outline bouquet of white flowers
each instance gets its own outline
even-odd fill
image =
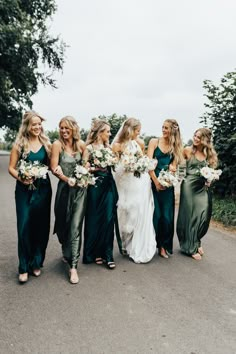
[[[34,181],[38,179],[46,179],[47,177],[48,170],[48,166],[47,166],[43,164],[38,161],[33,161],[35,162],[28,161],[21,159],[18,163],[17,167],[18,175],[22,180],[32,180],[32,183],[29,184],[29,188],[30,190],[34,190],[37,188],[36,187],[33,182]]]
[[[133,173],[135,177],[140,177],[142,173],[148,172],[149,171],[154,170],[157,164],[157,160],[155,159],[150,159],[147,155],[143,155],[139,152],[134,153],[136,154],[131,154],[123,153],[120,160],[123,167],[126,172],[131,172]]]
[[[68,181],[68,184],[72,187],[77,186],[83,188],[87,188],[89,184],[90,185],[95,185],[96,183],[96,177],[93,176],[88,170],[88,169],[81,165],[77,164],[76,165],[73,177],[70,177]]]
[[[207,183],[211,183],[216,180],[219,180],[221,173],[222,175],[222,170],[218,169],[218,170],[211,168],[209,166],[205,166],[200,169],[200,175],[205,178]]]
[[[109,166],[110,166],[114,168],[118,162],[118,158],[112,151],[109,147],[103,147],[99,149],[95,149],[92,147],[88,147],[89,152],[90,154],[90,158],[91,170],[98,168],[102,168],[103,169]]]
[[[179,181],[179,178],[177,174],[169,171],[170,170],[164,170],[162,169],[159,174],[158,179],[159,183],[164,187],[168,188],[171,187],[175,187]]]

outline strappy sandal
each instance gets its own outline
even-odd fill
[[[103,259],[100,257],[99,257],[95,259],[95,263],[98,265],[102,265],[103,263]]]
[[[109,262],[106,262],[106,267],[107,265],[108,269],[114,269],[116,266],[115,262],[113,261]]]

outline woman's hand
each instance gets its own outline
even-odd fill
[[[207,186],[209,188],[211,186],[211,182],[207,181],[205,182],[205,186]]]
[[[59,165],[52,171],[53,173],[54,174],[59,177],[59,175],[60,177],[63,173],[62,169],[60,165]]]
[[[173,173],[175,173],[177,170],[176,166],[174,164],[170,164],[169,167],[169,171]]]
[[[162,186],[160,182],[159,182],[157,178],[154,183],[157,191],[164,190],[167,188],[163,186]]]
[[[33,179],[31,178],[26,179],[22,179],[19,177],[17,178],[22,184],[27,185],[33,184]]]

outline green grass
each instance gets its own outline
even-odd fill
[[[217,197],[213,197],[213,209],[212,218],[216,221],[221,222],[226,226],[236,226],[236,200],[234,199],[228,198],[220,199]]]

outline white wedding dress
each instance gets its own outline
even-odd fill
[[[156,252],[156,239],[153,224],[153,217],[154,205],[151,187],[151,181],[148,173],[143,173],[140,178],[134,176],[134,174],[130,172],[125,172],[123,167],[120,162],[117,167],[114,176],[119,196],[118,205],[118,220],[122,244],[123,252],[128,254],[130,258],[132,258],[135,263],[147,263],[152,259]],[[126,144],[124,154],[134,154],[139,150],[141,153],[141,148],[135,140],[131,140]]]

